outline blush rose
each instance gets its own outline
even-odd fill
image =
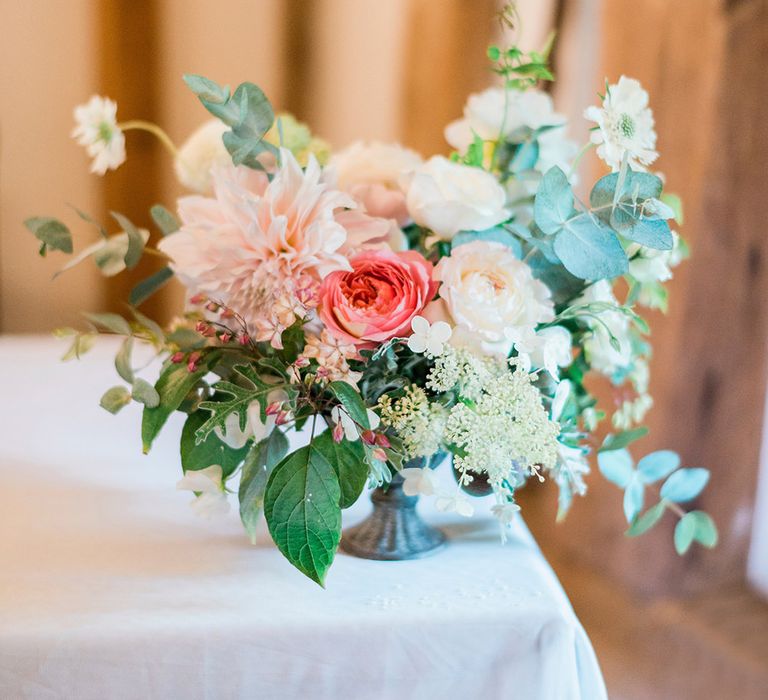
[[[432,280],[433,265],[416,251],[393,252],[386,250],[366,250],[350,258],[351,271],[340,270],[332,272],[324,278],[320,290],[319,317],[334,336],[359,346],[372,346],[398,336],[411,335],[411,321],[435,295],[438,283]]]

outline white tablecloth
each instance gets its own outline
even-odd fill
[[[501,546],[495,523],[425,513],[449,532],[449,547],[429,559],[406,562],[372,562],[339,554],[323,590],[292,568],[264,537],[252,547],[243,533],[234,507],[228,518],[212,522],[198,519],[189,507],[190,494],[174,490],[180,473],[177,445],[181,422],[171,422],[148,458],[140,454],[139,411],[135,405],[114,418],[96,405],[103,390],[117,382],[109,361],[115,345],[107,344],[79,363],[58,364],[62,345],[49,339],[0,337],[1,414],[0,467],[0,699],[23,698],[109,699],[350,698],[442,699],[495,698],[600,700],[606,693],[593,650],[564,593],[521,520],[515,527],[510,542]],[[367,502],[349,512],[349,522],[363,517]]]

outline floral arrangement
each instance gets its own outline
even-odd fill
[[[640,308],[666,309],[666,283],[687,249],[669,223],[682,220],[678,198],[663,192],[663,179],[649,169],[657,157],[654,122],[647,95],[637,81],[623,76],[583,114],[593,123],[590,142],[581,150],[568,136],[566,120],[538,84],[552,80],[547,53],[492,46],[487,53],[501,84],[469,97],[462,116],[444,129],[452,155],[424,158],[396,144],[357,143],[337,153],[289,114],[275,115],[266,95],[251,82],[231,90],[201,76],[186,75],[186,83],[213,116],[178,149],[158,126],[138,121],[118,123],[115,102],[96,96],[75,110],[75,136],[93,159],[91,171],[103,175],[126,160],[125,132],[139,128],[154,132],[171,152],[179,181],[193,193],[178,200],[175,214],[158,204],[150,210],[160,241],[119,213],[112,214],[120,230],[114,234],[79,211],[101,236],[65,265],[66,269],[90,257],[107,277],[135,267],[145,252],[162,260],[162,267],[132,290],[128,314],[87,314],[89,330],[60,329],[73,342],[67,357],[81,356],[101,331],[125,337],[114,362],[123,383],[107,390],[100,404],[113,414],[132,401],[143,403],[142,442],[146,453],[174,410],[187,414],[181,437],[182,487],[194,492],[194,509],[207,516],[229,509],[228,494],[236,491],[243,525],[252,537],[262,512],[278,549],[303,573],[322,584],[341,539],[341,513],[369,486],[385,485],[399,473],[407,495],[433,496],[439,509],[470,516],[474,508],[467,494],[491,494],[502,529],[516,516],[515,493],[532,477],[557,484],[560,520],[585,489],[590,453],[596,453],[600,472],[624,491],[623,507],[632,537],[652,528],[668,510],[678,516],[674,544],[681,554],[695,541],[714,547],[718,532],[704,511],[683,512],[679,504],[696,498],[709,479],[706,469],[682,468],[674,452],[655,452],[634,463],[626,447],[648,431],[639,425],[650,407],[647,329]],[[140,304],[174,276],[188,289],[186,309],[165,328],[139,311]],[[74,253],[68,226],[48,216],[25,221],[39,241],[41,256],[52,250]],[[163,364],[155,384],[139,377],[131,356],[137,342],[150,345]],[[581,155],[593,148],[608,170],[590,189],[579,183],[577,169]],[[432,456],[451,454],[455,485],[447,487],[435,478]],[[617,398],[610,410],[598,406],[590,381],[607,377]],[[286,430],[307,430],[309,444],[290,452]],[[663,480],[656,504],[644,508],[648,487]],[[602,420],[611,424],[604,441],[594,437]]]

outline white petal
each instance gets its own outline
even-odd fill
[[[427,341],[425,336],[414,333],[408,339],[407,345],[410,350],[416,354],[420,354],[424,352],[427,348]]]
[[[411,327],[414,333],[424,336],[428,334],[430,327],[429,321],[422,316],[417,315],[412,319],[411,323]]]
[[[216,493],[221,492],[222,476],[222,469],[220,465],[212,465],[201,470],[191,470],[186,472],[182,479],[177,482],[176,486],[178,490],[187,490],[205,493]]]
[[[369,425],[371,430],[375,430],[379,427],[380,423],[380,416],[371,409],[367,409],[367,414]]]
[[[446,321],[437,321],[431,326],[430,333],[430,337],[433,339],[443,343],[447,342],[450,338],[452,334],[452,328]]]
[[[245,445],[251,434],[250,428],[247,423],[245,431],[241,430],[239,424],[239,413],[230,413],[225,420],[225,429],[223,432],[217,425],[215,432],[219,439],[232,449],[240,449]]]
[[[192,501],[190,505],[197,515],[208,519],[225,515],[230,510],[230,504],[226,495],[221,492],[216,493],[204,493]]]
[[[427,343],[427,347],[426,348],[429,353],[434,356],[438,356],[442,354],[444,347],[444,342],[438,339],[430,337]]]

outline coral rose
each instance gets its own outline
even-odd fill
[[[352,271],[339,270],[332,272],[323,280],[320,290],[319,316],[331,334],[359,346],[371,346],[397,336],[411,335],[411,321],[435,295],[438,284],[432,280],[432,264],[416,251],[393,252],[385,250],[369,250],[359,253],[350,259]]]

